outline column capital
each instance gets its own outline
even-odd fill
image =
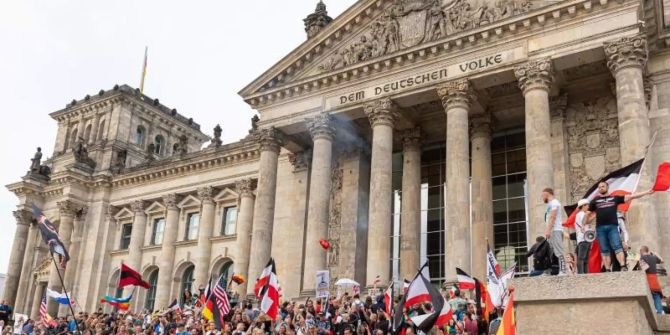
[[[170,193],[162,196],[163,202],[167,210],[175,209],[178,209],[177,205],[180,200],[180,196],[174,193]]]
[[[470,135],[471,139],[474,138],[483,137],[490,138],[492,133],[492,122],[490,114],[486,112],[486,114],[476,116],[470,119]]]
[[[307,150],[299,152],[288,154],[288,158],[293,167],[293,172],[303,171],[309,168],[311,161],[312,154],[311,150]]]
[[[519,65],[514,68],[514,73],[519,83],[520,89],[525,93],[532,89],[540,89],[548,91],[550,88],[554,78],[553,73],[553,68],[551,59],[548,57],[531,60],[526,63]]]
[[[378,125],[385,125],[393,127],[398,116],[397,107],[393,101],[389,98],[382,98],[369,103],[364,106],[364,111],[369,120],[371,125],[373,128]]]
[[[78,220],[84,220],[88,212],[89,208],[90,207],[83,205],[85,206],[81,206],[75,213],[75,218]]]
[[[248,179],[243,179],[235,181],[235,188],[240,198],[245,197],[254,197],[254,193],[253,192],[255,189],[257,185],[256,184],[256,180],[251,178],[246,178]]]
[[[146,205],[144,201],[140,200],[136,200],[131,203],[131,210],[136,214],[140,213],[144,214],[145,205]]]
[[[31,224],[33,220],[33,216],[31,212],[27,210],[23,209],[18,210],[12,212],[16,220],[17,225],[25,225],[27,226]]]
[[[642,34],[637,35],[628,37],[624,37],[613,41],[604,42],[604,49],[607,61],[607,65],[611,72],[615,73],[623,68],[630,67],[636,67],[641,68],[646,64],[648,57],[647,38]]]
[[[454,107],[458,107],[469,108],[474,98],[471,82],[467,79],[458,79],[442,84],[437,87],[437,93],[441,100],[445,112]]]
[[[208,204],[212,204],[213,202],[213,195],[214,189],[210,186],[206,186],[197,189],[197,194],[203,204],[207,203]]]
[[[422,135],[420,127],[414,127],[416,128],[407,129],[403,130],[400,135],[400,138],[403,144],[403,151],[414,150],[419,150],[421,145]]]
[[[107,220],[111,220],[118,212],[121,209],[115,206],[109,205],[105,208],[105,213],[104,213]]]
[[[59,209],[59,215],[62,216],[74,216],[78,210],[79,208],[75,203],[69,200],[65,200],[63,201],[57,202],[57,205]]]
[[[282,132],[273,127],[269,128],[261,129],[256,130],[253,136],[259,146],[259,151],[272,151],[279,154],[280,149],[284,142]]]
[[[314,117],[306,119],[307,127],[314,141],[315,139],[321,138],[326,139],[332,141],[335,134],[335,129],[333,126],[333,121],[332,117],[329,113],[325,112],[321,112]]]

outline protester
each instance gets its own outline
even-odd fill
[[[545,216],[545,225],[546,223],[545,236],[551,246],[554,256],[557,257],[559,265],[559,275],[566,275],[565,257],[563,247],[563,238],[564,236],[562,214],[562,207],[559,201],[555,198],[553,188],[545,188],[542,193],[542,199],[547,206]]]
[[[642,246],[640,249],[640,268],[646,272],[647,279],[652,295],[657,314],[663,314],[662,297],[663,296],[661,286],[657,276],[657,264],[663,263],[663,259],[651,252],[647,246]]]
[[[599,195],[589,203],[589,211],[594,212],[589,218],[588,223],[592,222],[595,218],[596,226],[597,236],[603,261],[606,271],[612,271],[612,262],[610,253],[614,252],[617,260],[621,267],[621,271],[628,271],[625,261],[624,255],[624,251],[619,230],[619,222],[617,214],[617,206],[630,201],[653,193],[653,190],[623,196],[609,195],[609,184],[605,181],[601,181],[598,185],[598,189]]]
[[[578,201],[577,208],[578,212],[576,216],[575,223],[577,246],[577,273],[582,274],[588,273],[588,260],[591,246],[591,242],[587,241],[585,237],[586,232],[591,230],[591,226],[585,223],[588,211],[589,203],[589,199],[582,199]]]

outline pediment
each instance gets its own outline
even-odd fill
[[[188,195],[177,204],[178,207],[181,208],[200,207],[201,201],[197,198],[192,195]]]
[[[164,213],[166,208],[160,203],[156,201],[154,201],[145,211],[146,214],[153,214],[160,213]]]
[[[118,220],[127,219],[131,219],[134,217],[134,213],[127,208],[123,207],[125,208],[120,209],[114,216],[115,219]]]
[[[229,200],[233,200],[238,198],[238,194],[236,192],[229,188],[225,188],[219,192],[214,198],[214,201],[218,202],[223,201]]]
[[[258,96],[262,101],[269,91],[280,97],[299,93],[332,80],[336,81],[348,78],[342,78],[341,70],[359,66],[378,60],[388,58],[387,66],[394,65],[394,55],[399,55],[420,45],[436,43],[467,31],[487,26],[530,11],[548,4],[546,0],[361,0],[338,17],[318,34],[304,43],[238,93],[251,104],[255,104],[250,98]],[[361,73],[379,69],[377,65],[372,65],[352,74]],[[325,80],[314,81],[317,77]]]

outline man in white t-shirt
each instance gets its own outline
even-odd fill
[[[542,199],[547,205],[545,216],[546,229],[545,230],[545,236],[549,242],[549,243],[552,248],[553,254],[558,258],[559,264],[559,275],[566,275],[565,260],[563,246],[563,235],[564,235],[562,223],[562,208],[560,202],[555,198],[553,188],[545,188],[542,193]]]
[[[577,244],[577,269],[579,274],[583,274],[588,273],[588,262],[591,245],[591,242],[585,241],[585,232],[589,230],[593,230],[585,220],[587,216],[589,204],[590,203],[588,199],[582,199],[578,201],[576,210],[578,211],[575,218],[575,225]]]

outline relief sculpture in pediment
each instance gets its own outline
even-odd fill
[[[437,40],[462,31],[489,24],[530,10],[531,6],[530,0],[397,0],[389,7],[375,20],[370,24],[367,30],[348,44],[337,49],[332,56],[319,65],[318,72],[325,72],[362,62],[420,44]]]

